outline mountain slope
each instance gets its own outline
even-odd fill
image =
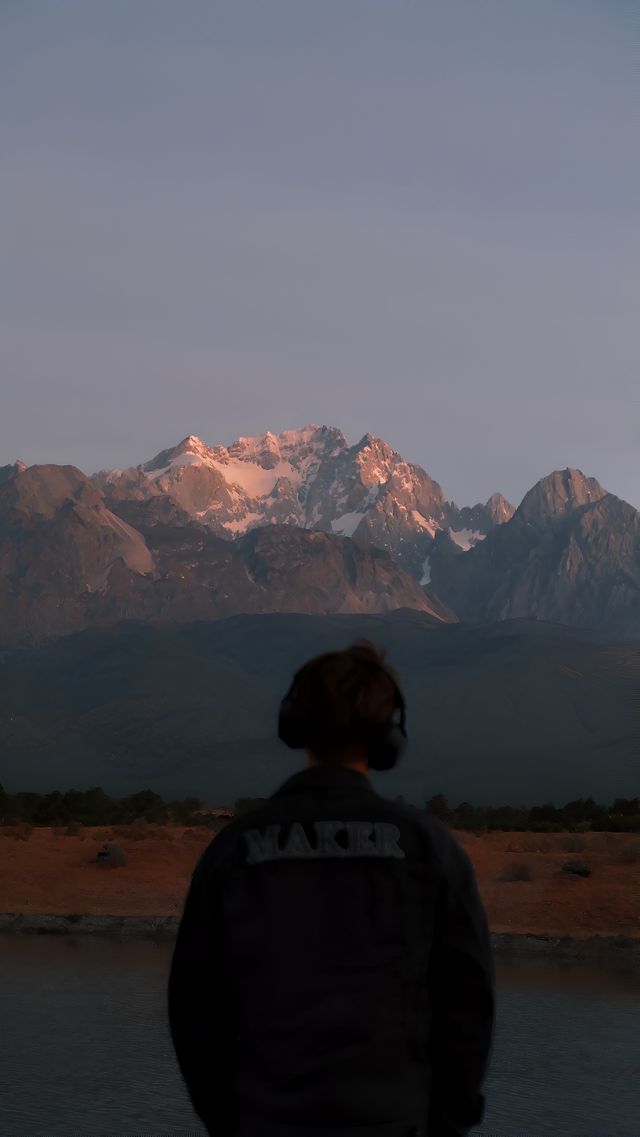
[[[147,576],[154,571],[153,558],[141,534],[106,508],[102,497],[86,476],[74,467],[45,465],[24,468],[0,485],[0,561],[3,570],[0,576],[0,642],[4,644],[24,642],[61,634],[85,625],[84,612],[95,612],[110,589],[111,578],[118,572],[133,579]]]
[[[479,804],[535,804],[591,796],[601,801],[636,796],[640,782],[640,646],[550,624],[516,620],[493,625],[438,624],[420,611],[403,609],[382,615],[315,616],[296,614],[246,615],[218,621],[160,627],[130,623],[83,632],[37,648],[6,653],[0,658],[0,760],[4,788],[49,790],[100,785],[109,792],[126,793],[148,787],[168,796],[196,794],[214,802],[267,794],[304,762],[302,754],[290,752],[276,739],[277,705],[295,669],[309,657],[366,635],[387,648],[407,696],[410,746],[395,771],[370,775],[384,794],[404,793],[419,803],[442,791],[455,802],[470,800]]]
[[[511,519],[491,532],[483,543],[462,556],[451,555],[451,549],[432,557],[430,586],[462,619],[495,620],[524,617],[563,622],[582,627],[605,627],[618,634],[640,635],[640,515],[631,505],[608,493],[593,479],[587,478],[580,471],[567,469],[543,479],[527,494]]]
[[[193,524],[179,506],[156,495],[147,500],[126,503],[145,533],[108,509],[98,488],[75,467],[33,466],[18,472],[0,486],[0,646],[29,643],[93,626],[102,626],[128,618],[159,622],[219,618],[237,612],[304,611],[321,613],[349,611],[372,612],[410,606],[429,614],[435,621],[456,619],[438,601],[430,597],[387,553],[330,534],[277,525],[253,530],[235,542],[220,539],[206,526]]]

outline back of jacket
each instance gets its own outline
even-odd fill
[[[494,1017],[494,974],[487,923],[468,856],[442,824],[377,795],[366,775],[349,768],[311,767],[293,776],[259,809],[235,820],[212,841],[196,868],[174,952],[169,992],[170,1019],[176,1052],[195,1105],[208,1126],[218,1121],[217,1133],[234,1132],[240,1120],[263,1120],[290,1126],[364,1127],[396,1122],[419,1126],[431,1137],[461,1136],[482,1118],[484,1100],[481,1089],[489,1057]]]

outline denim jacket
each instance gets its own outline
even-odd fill
[[[488,1066],[494,1025],[495,978],[488,925],[469,856],[446,827],[435,818],[380,796],[366,775],[350,767],[313,766],[294,774],[263,804],[229,823],[211,842],[196,864],[181,918],[168,983],[169,1022],[176,1057],[194,1107],[210,1134],[220,1137],[333,1133],[337,1137],[422,1133],[427,1137],[462,1137],[484,1117],[482,1086]]]

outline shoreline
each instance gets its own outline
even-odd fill
[[[573,961],[584,960],[640,970],[640,924],[637,898],[640,893],[640,842],[622,834],[553,835],[534,833],[499,832],[485,835],[455,834],[471,859],[486,914],[496,957],[508,960],[524,957]],[[4,874],[0,890],[0,935],[19,937],[47,934],[70,940],[85,936],[115,940],[171,940],[176,934],[195,863],[211,841],[211,832],[179,828],[140,836],[93,826],[77,835],[61,836],[48,829],[34,830],[27,841],[5,839],[2,845]],[[117,835],[126,858],[126,864],[108,873],[97,861],[97,846]],[[566,858],[581,852],[592,872],[588,877],[572,876],[562,871]]]
[[[121,940],[146,939],[165,941],[176,938],[180,916],[137,916],[35,914],[11,913],[0,913],[0,933],[8,936],[39,935],[74,936],[98,936]],[[640,939],[620,935],[614,936],[592,935],[583,938],[524,932],[491,932],[491,943],[497,958],[546,958],[604,963],[621,963],[640,968]]]

